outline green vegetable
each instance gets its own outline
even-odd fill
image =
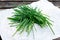
[[[38,24],[41,28],[43,28],[47,26],[50,27],[50,28],[53,33],[54,34],[55,34],[52,28],[51,29],[52,23],[51,24],[52,21],[47,17],[49,16],[47,16],[40,11],[36,9],[38,8],[32,9],[34,8],[27,6],[29,5],[25,5],[21,6],[17,7],[18,8],[13,10],[15,11],[13,16],[8,18],[10,21],[11,19],[11,23],[14,27],[15,25],[17,30],[16,29],[16,33],[19,31],[21,33],[25,31],[29,34],[31,34],[29,33],[33,30],[34,24],[34,23]]]

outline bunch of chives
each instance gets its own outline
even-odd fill
[[[21,33],[25,31],[25,33],[26,31],[29,35],[30,33],[33,29],[35,22],[37,24],[42,28],[47,27],[45,26],[49,27],[50,27],[50,28],[53,33],[54,34],[55,34],[52,28],[51,29],[52,24],[50,19],[48,18],[49,17],[44,14],[39,10],[36,9],[38,8],[32,9],[34,8],[27,6],[29,5],[21,5],[23,6],[18,6],[17,9],[14,9],[14,15],[11,15],[13,16],[8,18],[11,22],[12,25],[10,25],[14,27],[15,25],[17,30],[16,29],[16,33],[19,31]]]

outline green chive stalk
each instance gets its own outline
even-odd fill
[[[43,28],[47,26],[49,26],[51,30],[53,33],[54,34],[55,34],[52,28],[51,29],[52,23],[50,22],[52,22],[48,17],[39,10],[38,11],[36,7],[35,9],[32,7],[27,6],[29,5],[21,5],[23,6],[18,6],[17,9],[14,9],[14,15],[13,16],[8,18],[11,22],[11,23],[13,26],[14,27],[15,26],[17,30],[16,30],[15,34],[16,33],[19,31],[21,33],[25,32],[24,31],[28,33],[28,36],[33,29],[34,25],[34,23],[38,24],[41,28]]]

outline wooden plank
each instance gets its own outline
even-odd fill
[[[13,8],[19,5],[28,4],[33,3],[31,2],[0,2],[0,9],[5,8],[3,9],[8,8]]]
[[[39,1],[37,0],[0,0],[1,1]],[[51,1],[60,1],[60,0],[48,0]]]
[[[1,1],[39,1],[37,0],[0,0]]]
[[[60,36],[59,38],[53,39],[54,40],[60,40]]]
[[[60,2],[52,2],[55,6],[60,7]]]
[[[59,2],[60,0],[48,0],[50,1],[54,1]]]
[[[7,0],[9,1],[5,0],[6,1],[2,0],[3,1],[0,0],[0,8],[13,8],[19,5],[25,4],[29,4],[33,2],[37,1],[39,0],[12,0],[14,1],[10,0],[11,1]],[[59,7],[60,7],[60,0],[48,0],[50,1],[55,5]]]

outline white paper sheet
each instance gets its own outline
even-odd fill
[[[34,2],[31,4],[30,4],[33,8],[37,7],[38,9],[42,10],[43,13],[49,15],[50,18],[53,22],[54,20],[53,26],[54,27],[52,27],[55,33],[55,35],[53,35],[53,34],[49,28],[50,27],[42,28],[44,29],[40,28],[37,24],[33,25],[36,27],[37,31],[34,30],[34,38],[36,39],[33,39],[33,33],[31,31],[31,33],[27,38],[25,31],[24,33],[20,35],[18,32],[14,37],[12,36],[13,34],[16,30],[16,28],[14,27],[10,27],[9,22],[9,20],[7,18],[13,15],[13,13],[12,15],[13,9],[8,9],[1,11],[0,12],[0,34],[3,40],[51,40],[55,38],[60,37],[60,9],[59,8],[55,6],[51,3],[46,0],[44,1],[40,1]]]

